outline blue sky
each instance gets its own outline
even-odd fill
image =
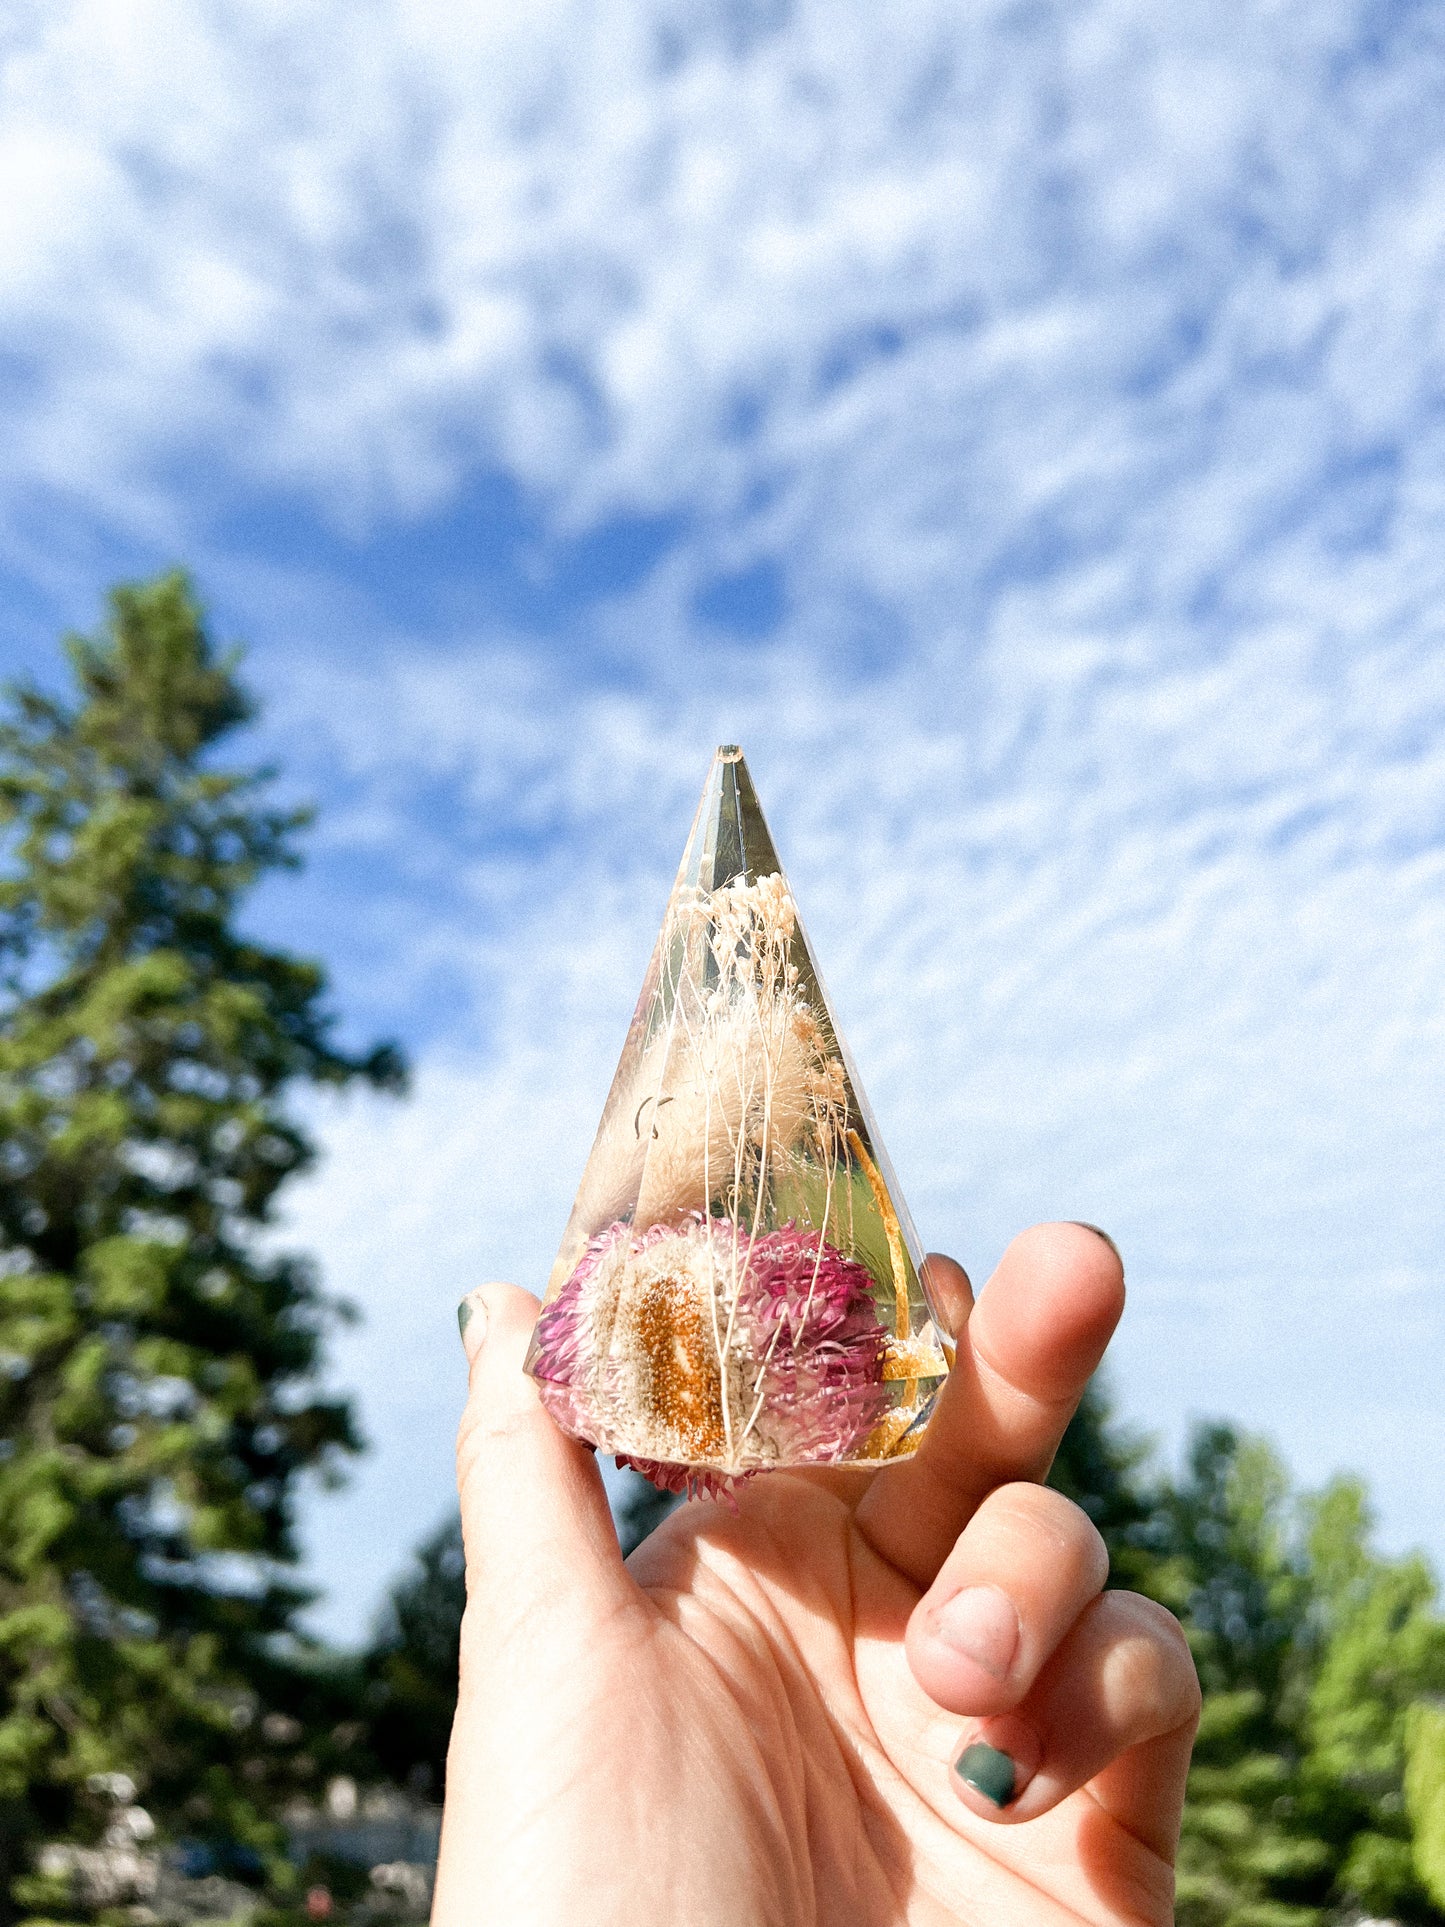
[[[1012,3],[536,0],[505,9],[376,0],[34,0],[0,24],[0,548],[9,659],[44,669],[60,627],[93,623],[106,582],[186,559],[267,707],[257,743],[322,810],[307,878],[270,886],[256,912],[270,932],[327,955],[354,1033],[399,1034],[415,1056],[413,1099],[317,1113],[328,1156],[288,1226],[367,1316],[335,1353],[375,1446],[346,1495],[311,1504],[306,1527],[327,1631],[355,1635],[408,1548],[444,1511],[460,1375],[452,1306],[484,1274],[538,1284],[550,1264],[713,742],[743,742],[921,1232],[984,1277],[1013,1230],[1052,1215],[1103,1221],[1123,1245],[1133,1294],[1113,1373],[1123,1411],[1175,1449],[1191,1416],[1223,1412],[1270,1433],[1307,1480],[1352,1465],[1372,1479],[1386,1542],[1445,1548],[1443,1073],[1445,1069],[1445,21],[1423,4]]]

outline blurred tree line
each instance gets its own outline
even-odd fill
[[[346,1309],[327,1300],[308,1265],[264,1239],[279,1190],[313,1155],[293,1102],[310,1085],[402,1087],[401,1058],[388,1046],[351,1054],[335,1043],[322,970],[243,935],[238,906],[269,870],[293,865],[305,817],[268,801],[268,773],[224,768],[214,748],[253,713],[232,661],[214,652],[184,575],[115,591],[101,635],[67,640],[73,695],[14,689],[0,728],[0,1923],[21,1918],[135,1927],[166,1912],[140,1875],[160,1862],[245,1883],[271,1921],[316,1919],[365,1888],[356,1872],[298,1866],[286,1812],[334,1787],[385,1783],[439,1797],[455,1684],[463,1585],[455,1520],[423,1544],[361,1655],[332,1655],[301,1635],[293,1524],[298,1479],[333,1475],[358,1442],[347,1403],[319,1389],[326,1329]],[[1370,1918],[1445,1925],[1445,1624],[1425,1561],[1381,1557],[1358,1480],[1299,1496],[1269,1446],[1220,1425],[1199,1430],[1180,1475],[1162,1473],[1091,1388],[1051,1476],[1094,1517],[1110,1546],[1114,1582],[1158,1597],[1185,1623],[1206,1693],[1180,1858],[1180,1927],[1316,1927]],[[672,1505],[631,1474],[618,1525],[630,1549]]]

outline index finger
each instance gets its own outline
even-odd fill
[[[856,1509],[855,1523],[878,1553],[922,1588],[928,1586],[983,1497],[1002,1483],[1044,1479],[1071,1416],[1117,1325],[1124,1303],[1123,1267],[1112,1241],[1089,1225],[1061,1223],[1036,1227],[1013,1240],[957,1338],[957,1357],[923,1441],[913,1458],[879,1472]]]

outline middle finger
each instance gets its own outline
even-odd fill
[[[1060,1439],[1123,1311],[1123,1269],[1111,1240],[1088,1226],[1062,1223],[1037,1227],[1014,1240],[959,1334],[955,1364],[916,1455],[877,1474],[857,1507],[855,1522],[878,1554],[924,1589],[930,1584],[957,1537],[986,1494],[1001,1484],[1045,1478]]]

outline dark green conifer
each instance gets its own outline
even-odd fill
[[[1178,1589],[1168,1568],[1168,1534],[1162,1518],[1163,1492],[1159,1479],[1150,1472],[1150,1442],[1119,1423],[1102,1379],[1092,1379],[1065,1433],[1047,1482],[1080,1506],[1098,1528],[1110,1553],[1109,1586],[1141,1592],[1174,1606]]]
[[[465,1605],[465,1563],[459,1515],[454,1515],[425,1540],[415,1553],[413,1567],[393,1586],[366,1659],[370,1741],[381,1770],[389,1777],[419,1793],[439,1799],[443,1786],[446,1755],[457,1694],[461,1622]]]
[[[279,1189],[313,1154],[289,1101],[296,1089],[356,1080],[396,1088],[402,1067],[389,1047],[353,1056],[334,1041],[321,968],[250,938],[236,920],[244,896],[267,872],[292,865],[304,815],[268,803],[265,774],[221,765],[217,746],[252,713],[232,660],[213,652],[187,579],[176,574],[114,592],[103,633],[66,642],[74,694],[14,689],[0,732],[0,1848],[0,1909],[18,1876],[30,1906],[61,1905],[25,1868],[37,1840],[95,1835],[112,1816],[98,1775],[127,1775],[160,1827],[264,1854],[276,1843],[265,1809],[266,1733],[290,1732],[283,1713],[267,1727],[266,1688],[303,1594],[288,1579],[297,1477],[328,1470],[357,1444],[348,1404],[317,1388],[328,1305],[308,1264],[261,1241]]]

